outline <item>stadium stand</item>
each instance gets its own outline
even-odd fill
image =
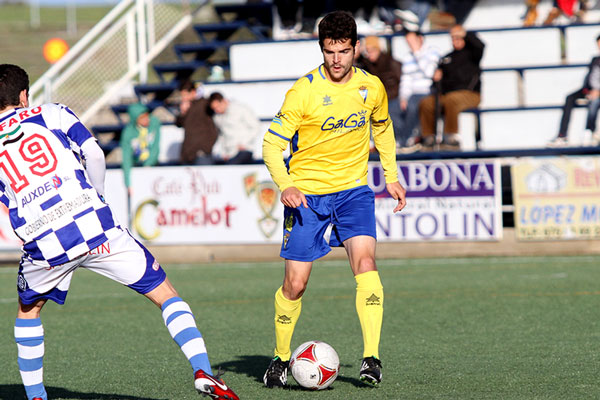
[[[480,150],[483,157],[486,151],[542,149],[556,133],[565,96],[580,86],[589,60],[596,52],[595,39],[600,33],[600,24],[564,25],[529,27],[520,27],[523,9],[522,2],[509,1],[502,6],[490,0],[480,0],[465,23],[466,28],[476,31],[486,45],[482,65],[482,102],[479,108],[463,112],[460,117],[462,143],[464,152]],[[230,79],[223,82],[203,82],[206,95],[217,91],[250,105],[260,118],[265,128],[278,109],[285,94],[295,80],[322,62],[322,57],[315,39],[305,39],[278,41],[268,39],[273,21],[271,4],[264,2],[236,4],[215,6],[219,20],[214,23],[194,25],[194,30],[198,37],[198,43],[184,43],[173,46],[177,62],[152,65],[161,82],[135,86],[135,93],[140,100],[154,108],[167,105],[167,109],[175,105],[167,103],[179,82],[190,77],[199,69],[218,65],[229,72]],[[442,55],[452,50],[447,32],[426,32],[426,42],[437,47]],[[392,53],[396,58],[408,50],[403,34],[385,36]],[[579,107],[574,113],[568,137],[577,138],[583,129],[585,112]],[[254,35],[254,41],[242,43],[230,40],[238,29],[249,29]],[[93,127],[95,135],[114,133],[117,125]],[[124,121],[121,116],[126,106],[116,104],[111,107],[121,125]],[[173,144],[162,150],[161,160],[173,161],[167,154],[173,154]],[[210,58],[217,51],[225,51],[227,59],[216,62]],[[106,143],[105,152],[114,148],[114,143]],[[164,135],[174,138],[178,135]]]

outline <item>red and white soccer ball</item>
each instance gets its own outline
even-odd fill
[[[331,346],[326,343],[318,341],[309,341],[299,346],[292,354],[289,365],[292,375],[298,384],[306,388],[319,390],[324,389],[331,385],[337,377],[339,372],[339,358],[337,353]]]

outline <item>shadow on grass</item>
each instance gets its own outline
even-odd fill
[[[113,394],[91,393],[77,392],[58,387],[48,386],[47,385],[46,390],[50,399],[59,398],[90,400],[167,400],[169,399],[164,399],[141,397],[125,395]],[[22,385],[9,384],[7,385],[0,385],[0,399],[12,399],[16,400],[21,399],[26,399],[26,395]]]
[[[216,369],[220,367],[222,371],[229,371],[239,374],[243,374],[254,379],[262,385],[263,383],[263,376],[270,362],[271,358],[263,355],[247,355],[243,356],[239,356],[236,360],[229,361],[213,367],[213,373],[216,373]],[[357,378],[342,376],[338,376],[335,380],[351,384],[357,387],[369,387],[366,385]],[[289,385],[289,390],[308,390],[297,385]],[[341,367],[351,367],[348,365],[342,365]],[[325,390],[331,389],[330,387]]]

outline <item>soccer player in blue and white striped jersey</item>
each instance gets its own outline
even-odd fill
[[[23,242],[23,255],[19,267],[17,284],[19,303],[14,333],[18,349],[18,363],[28,400],[48,400],[43,381],[44,332],[40,316],[41,310],[48,299],[62,305],[65,301],[73,272],[80,267],[89,269],[123,284],[144,295],[161,308],[164,321],[170,333],[193,367],[196,390],[213,398],[234,400],[239,398],[217,377],[213,377],[204,342],[189,306],[180,298],[161,267],[149,251],[118,224],[110,207],[103,199],[104,189],[105,161],[102,151],[91,134],[68,107],[60,104],[46,104],[30,108],[28,98],[29,80],[25,71],[17,66],[3,63],[0,67],[0,201],[8,208],[10,221],[15,233]]]

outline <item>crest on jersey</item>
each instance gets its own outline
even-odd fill
[[[368,94],[368,90],[365,86],[361,86],[359,89],[359,92],[362,98],[363,98],[363,102],[367,102],[366,101]]]
[[[328,106],[333,104],[331,97],[327,95],[326,94],[323,98],[323,106]]]

